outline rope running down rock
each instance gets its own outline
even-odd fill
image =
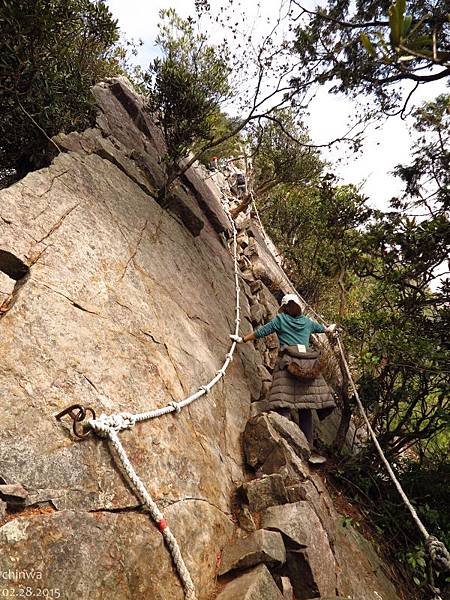
[[[222,366],[208,383],[201,385],[195,393],[178,402],[174,401],[163,407],[142,413],[134,414],[123,412],[110,415],[102,414],[97,418],[88,420],[87,425],[101,437],[109,440],[134,492],[147,508],[151,516],[156,523],[164,538],[183,586],[186,600],[196,600],[196,593],[192,579],[181,554],[180,548],[161,511],[153,500],[133,467],[119,438],[118,434],[121,430],[132,428],[136,423],[148,420],[174,412],[179,413],[181,409],[208,393],[223,377],[233,357],[237,344],[234,340]],[[237,257],[237,231],[227,207],[223,206],[231,225],[233,234],[234,277],[236,298],[235,309],[235,328],[234,335],[239,335],[240,317],[240,295],[239,272]]]

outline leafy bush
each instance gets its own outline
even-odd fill
[[[160,11],[161,22],[157,42],[162,52],[162,57],[155,58],[144,78],[148,93],[149,110],[158,115],[168,148],[166,159],[169,186],[172,178],[179,168],[179,163],[196,144],[206,143],[214,138],[218,111],[221,103],[229,92],[228,79],[229,71],[226,46],[216,47],[206,44],[207,36],[194,31],[193,19],[181,19],[173,9]]]
[[[118,44],[119,35],[117,24],[106,5],[98,0],[0,0],[0,9],[0,138],[0,184],[24,176],[27,172],[47,164],[49,156],[48,138],[61,131],[80,130],[93,123],[95,115],[90,89],[93,84],[104,78],[121,72],[125,51]]]

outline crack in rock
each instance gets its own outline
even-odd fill
[[[101,512],[120,514],[127,513],[148,514],[148,513],[144,505],[138,504],[134,506],[119,507],[115,508],[105,508],[105,507],[84,511],[82,512],[95,513],[103,513]]]
[[[37,242],[38,244],[42,242],[49,237],[59,229],[62,225],[65,219],[80,205],[79,201],[78,203],[66,210],[66,211],[60,218],[51,228],[49,232],[43,237],[39,240]]]
[[[66,170],[52,177],[49,187],[44,191],[42,193],[36,194],[37,197],[41,197],[47,194],[51,191],[56,180],[58,179],[69,172],[69,170]],[[48,204],[47,207],[40,213],[34,218],[36,218],[42,214],[48,208]]]
[[[130,256],[127,262],[124,270],[120,278],[119,277],[119,281],[122,281],[127,271],[128,267],[131,262],[134,262],[134,259],[138,251],[140,245],[142,241],[143,235],[148,223],[148,219],[146,219],[144,224],[140,231],[139,237],[136,245],[134,250]]]
[[[44,282],[40,282],[42,286],[48,289],[54,293],[61,296],[67,300],[76,308],[84,312],[98,316],[101,318],[105,318],[104,316],[97,312],[89,309],[83,306],[65,294],[53,288]]]
[[[158,502],[165,508],[171,507],[177,504],[184,502],[203,502],[209,505],[226,516],[227,518],[231,518],[232,514],[231,512],[227,512],[218,507],[214,504],[208,500],[204,498],[193,497],[189,496],[190,497],[181,498],[177,500],[163,502],[162,500]]]

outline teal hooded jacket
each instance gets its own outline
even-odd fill
[[[280,313],[267,323],[256,330],[255,335],[257,339],[264,337],[272,333],[276,333],[279,339],[280,345],[295,345],[300,344],[308,347],[311,333],[325,333],[325,327],[303,315],[293,317],[285,313]]]

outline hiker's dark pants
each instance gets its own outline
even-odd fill
[[[299,423],[299,427],[303,432],[311,448],[313,447],[313,417],[311,409],[298,409]]]
[[[313,423],[312,409],[298,409],[280,408],[275,411],[283,416],[293,421],[297,424],[304,434],[309,444],[311,449],[313,448],[313,440],[314,436]]]

